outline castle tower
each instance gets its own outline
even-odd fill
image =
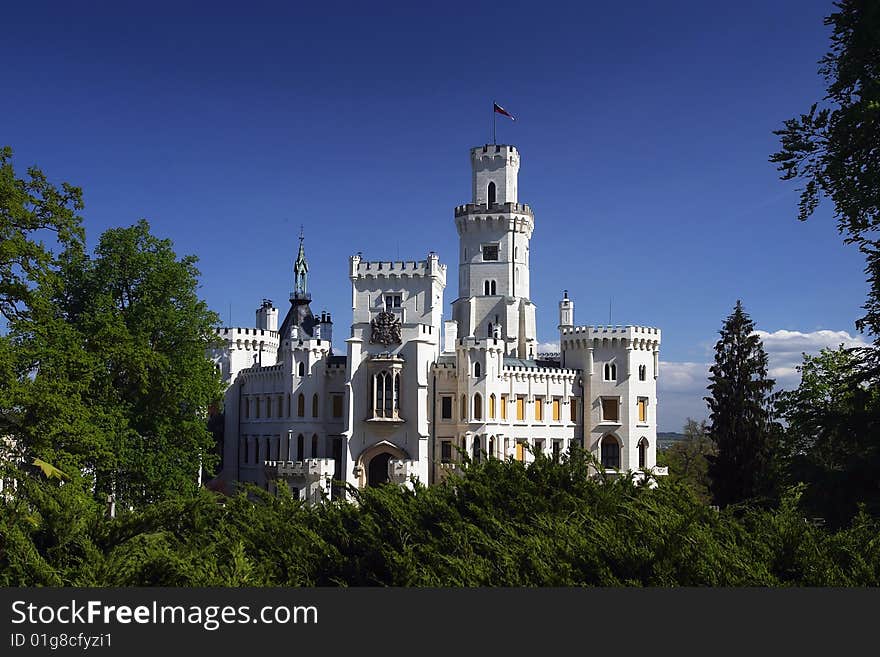
[[[526,205],[519,203],[517,193],[520,155],[514,146],[492,144],[471,149],[472,183],[472,202],[455,208],[455,219],[460,241],[459,294],[453,305],[453,319],[458,321],[458,337],[489,338],[497,333],[504,345],[504,353],[524,358],[533,358],[537,343],[534,305],[530,302],[529,248],[534,222],[532,210]]]

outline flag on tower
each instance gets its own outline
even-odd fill
[[[496,103],[493,102],[494,108],[494,112],[501,114],[510,118],[515,121],[515,117],[508,112],[503,108]]]

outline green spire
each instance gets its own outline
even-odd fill
[[[308,275],[308,264],[305,256],[304,247],[304,237],[302,225],[299,237],[299,249],[297,258],[294,267],[294,273],[295,283],[293,296],[296,298],[306,298],[308,295],[307,281]]]

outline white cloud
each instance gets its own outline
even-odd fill
[[[658,401],[659,429],[663,431],[680,431],[687,417],[692,417],[697,420],[707,418],[708,412],[704,398],[707,394],[709,363],[685,362],[661,362],[658,383]],[[861,336],[853,336],[845,331],[820,330],[809,332],[779,330],[773,332],[757,331],[768,357],[768,375],[776,380],[777,389],[793,389],[799,385],[800,375],[796,367],[802,363],[803,353],[814,355],[824,348],[836,348],[842,344],[847,347],[868,346]]]
[[[560,353],[560,346],[558,342],[544,342],[537,345],[536,353],[540,354],[543,353]]]

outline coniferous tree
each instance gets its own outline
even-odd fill
[[[770,498],[774,492],[776,476],[774,463],[776,455],[774,447],[777,437],[777,428],[772,418],[773,389],[775,381],[767,377],[768,359],[760,338],[756,335],[754,324],[738,299],[734,311],[727,318],[720,332],[721,337],[715,347],[715,363],[710,369],[709,386],[710,396],[705,398],[709,406],[710,418],[709,435],[716,445],[717,453],[708,457],[711,491],[716,504],[723,506],[757,498]]]

